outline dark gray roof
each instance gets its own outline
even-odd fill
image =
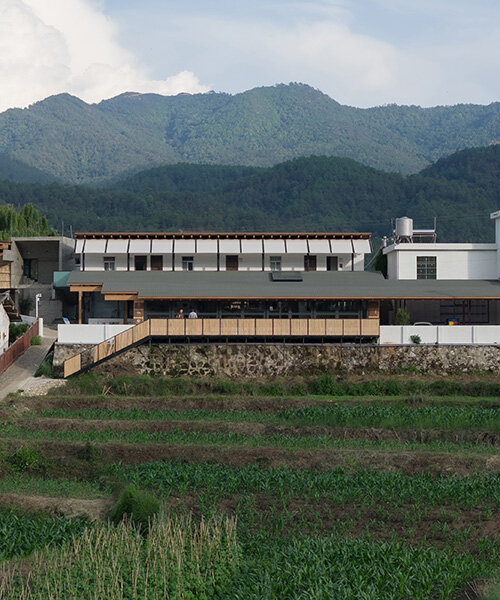
[[[274,299],[287,298],[376,299],[435,298],[439,299],[500,298],[500,282],[496,280],[385,280],[381,274],[370,272],[303,272],[303,281],[273,281],[269,272],[225,272],[180,271],[174,272],[156,271],[74,271],[69,276],[68,285],[89,284],[102,284],[102,293],[138,293],[139,298],[205,299],[210,298],[265,298]]]

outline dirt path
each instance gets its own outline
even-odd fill
[[[100,520],[105,519],[113,503],[112,499],[92,499],[68,498],[36,496],[12,493],[0,493],[0,505],[22,508],[31,512],[41,512],[47,514],[63,515],[67,517],[72,517],[83,516],[93,520]]]
[[[500,433],[476,430],[428,429],[392,429],[356,427],[306,426],[279,425],[251,422],[205,421],[101,420],[58,418],[46,418],[36,417],[28,420],[24,419],[14,422],[17,427],[30,430],[59,431],[101,431],[126,432],[140,431],[156,433],[178,431],[212,433],[234,433],[250,436],[265,436],[284,435],[296,437],[307,437],[330,436],[337,439],[364,439],[372,441],[411,441],[424,443],[435,441],[462,443],[466,442],[481,445],[500,445]]]

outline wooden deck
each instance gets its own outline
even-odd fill
[[[94,346],[89,353],[88,349],[64,361],[64,377],[68,377],[105,360],[110,357],[150,338],[232,338],[296,338],[304,340],[308,338],[346,338],[377,337],[379,333],[379,320],[374,318],[366,319],[220,319],[201,318],[197,319],[150,319],[135,325],[129,329]]]

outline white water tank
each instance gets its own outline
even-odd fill
[[[395,233],[396,237],[401,238],[411,238],[413,234],[413,219],[404,216],[396,219],[395,224]]]

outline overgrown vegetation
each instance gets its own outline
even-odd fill
[[[160,377],[147,375],[135,376],[120,375],[112,378],[88,373],[69,380],[67,385],[53,391],[54,395],[115,396],[164,397],[202,394],[207,395],[260,396],[277,397],[281,396],[302,397],[312,395],[337,397],[396,396],[416,397],[437,396],[500,397],[500,381],[479,378],[467,381],[450,377],[436,379],[427,377],[411,378],[397,378],[378,376],[360,381],[345,379],[334,374],[327,373],[309,377],[299,377],[292,379],[279,379],[272,381],[240,381],[216,379],[197,379],[189,377]]]
[[[125,521],[117,526],[105,525],[85,529],[81,534],[63,543],[60,547],[35,553],[30,562],[29,575],[16,565],[4,567],[0,575],[0,596],[5,600],[50,600],[64,596],[73,600],[87,600],[91,598],[105,598],[109,600],[120,600],[139,598],[147,600],[193,598],[208,599],[218,597],[217,593],[228,585],[239,563],[239,552],[234,521],[230,519],[213,519],[195,524],[190,518],[164,518],[153,518],[147,537],[142,535],[131,523]]]
[[[158,512],[160,506],[158,500],[152,493],[148,492],[142,491],[131,485],[121,491],[119,498],[110,515],[111,521],[115,523],[119,523],[125,519],[138,526],[142,532],[147,532],[155,516]]]

